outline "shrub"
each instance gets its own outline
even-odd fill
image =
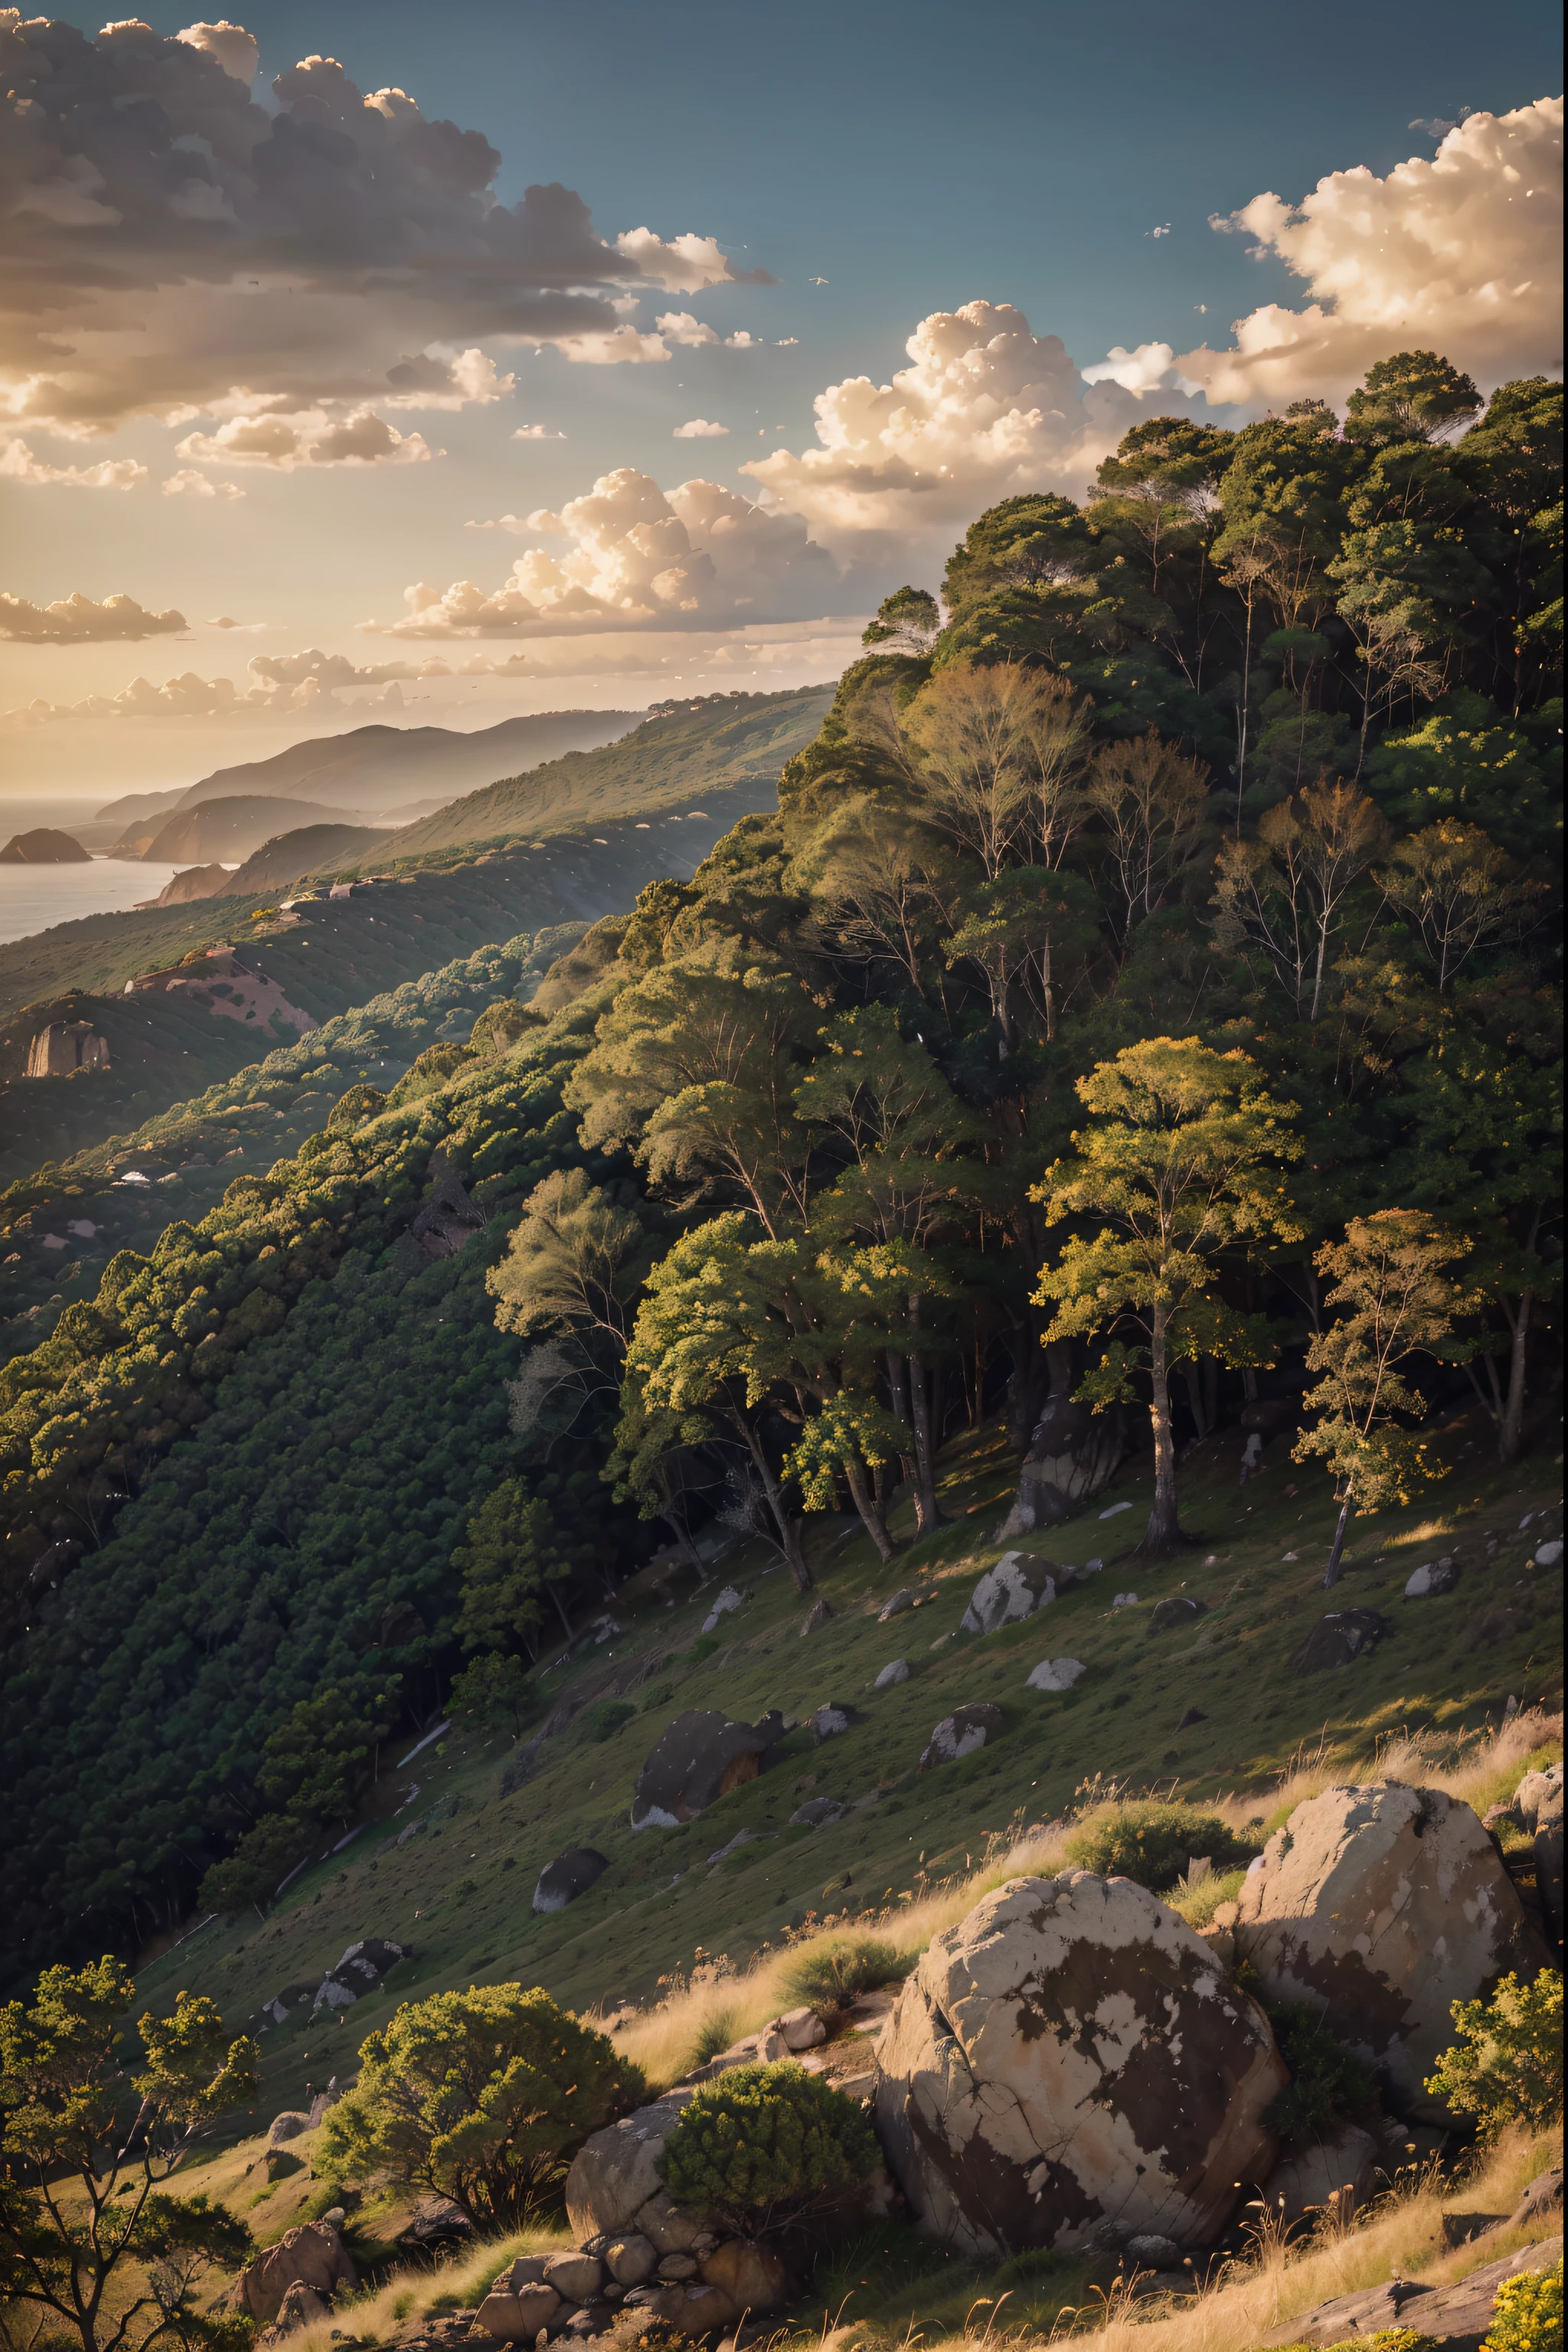
[[[1270,2104],[1264,2116],[1266,2126],[1292,2143],[1330,2132],[1343,2123],[1359,2120],[1376,2108],[1374,2078],[1365,2065],[1324,2028],[1317,2012],[1306,2003],[1265,2003],[1279,2051],[1292,2078]]]
[[[791,1963],[783,1979],[786,1989],[799,2001],[817,2008],[846,2006],[862,1992],[901,1979],[913,1965],[913,1955],[900,1953],[892,1944],[867,1936],[815,1945]]]
[[[1523,2273],[1501,2284],[1495,2299],[1493,2315],[1481,2352],[1556,2352],[1563,2341],[1563,2273],[1562,2258],[1546,2273]]]
[[[446,1993],[400,2008],[385,2028],[365,2038],[359,2083],[329,2112],[316,2161],[357,2180],[379,2175],[452,2199],[479,2231],[515,2230],[557,2193],[572,2157],[588,2136],[636,2105],[647,2088],[639,2069],[607,2039],[560,2009],[543,1990],[512,1983]]]
[[[1091,1812],[1068,1840],[1067,1851],[1073,1863],[1103,1876],[1125,1876],[1152,1891],[1172,1886],[1194,1857],[1208,1857],[1218,1871],[1246,1861],[1252,1849],[1231,1832],[1220,1818],[1184,1805],[1152,1801],[1113,1804]]]
[[[578,1720],[578,1737],[584,1744],[605,1744],[627,1723],[635,1719],[637,1710],[634,1704],[625,1700],[605,1699],[594,1703],[584,1709]]]
[[[1492,2137],[1510,2122],[1520,2120],[1540,2130],[1560,2124],[1563,2108],[1563,1979],[1562,1970],[1543,1969],[1531,1984],[1521,1986],[1512,1973],[1500,1982],[1490,2001],[1455,2002],[1451,2011],[1459,2039],[1439,2058],[1436,2074],[1426,2082],[1426,2092],[1457,2111],[1475,2117],[1484,2137]]]
[[[870,2126],[854,2103],[795,2064],[784,2063],[732,2068],[695,2093],[667,2139],[658,2169],[676,2205],[715,2213],[733,2227],[753,2235],[799,2220],[871,2175],[879,2162],[879,2149]]]
[[[1164,1895],[1165,1902],[1195,1931],[1209,1925],[1222,1904],[1237,1899],[1245,1878],[1245,1871],[1239,1867],[1230,1872],[1213,1871],[1196,1882],[1185,1877]]]
[[[705,2020],[696,2036],[691,2063],[693,2069],[705,2065],[731,2046],[735,2038],[735,2011],[724,2008]]]

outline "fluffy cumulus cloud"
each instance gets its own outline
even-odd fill
[[[796,617],[819,611],[837,582],[836,566],[797,517],[768,511],[719,485],[698,478],[664,492],[647,474],[625,467],[601,477],[588,494],[568,502],[558,514],[542,509],[527,518],[527,529],[563,543],[561,553],[535,545],[520,556],[505,583],[491,593],[464,580],[441,590],[421,583],[405,591],[406,614],[387,633],[404,637],[441,638],[547,635],[598,628],[699,627],[747,610],[759,619]]]
[[[1447,130],[1434,159],[1413,158],[1381,178],[1364,166],[1331,173],[1296,205],[1266,193],[1213,226],[1249,236],[1258,253],[1277,256],[1302,280],[1311,299],[1302,309],[1266,304],[1235,323],[1232,349],[1194,349],[1175,362],[1180,373],[1204,387],[1212,402],[1259,406],[1309,394],[1342,401],[1374,361],[1399,348],[1435,348],[1487,386],[1513,376],[1562,372],[1562,100],[1543,99],[1508,114],[1474,113]]]
[[[1080,491],[1093,466],[1140,413],[1138,400],[1115,383],[1088,383],[1057,336],[1036,336],[1026,316],[1012,305],[976,301],[923,319],[905,346],[911,364],[881,385],[862,375],[831,385],[816,398],[817,446],[795,453],[784,448],[744,467],[772,501],[803,518],[826,545],[873,560],[950,540],[979,509],[1003,497],[1027,490]]]
[[[25,440],[12,436],[0,450],[0,478],[33,485],[95,489],[129,490],[148,479],[149,468],[144,465],[131,459],[103,460],[86,466],[68,464],[62,467],[37,457]]]
[[[53,704],[43,698],[5,715],[11,723],[34,726],[60,721],[111,719],[207,720],[330,712],[343,708],[345,696],[353,696],[357,708],[398,706],[400,682],[452,676],[452,666],[438,657],[361,666],[345,656],[311,648],[296,655],[259,655],[250,659],[247,683],[224,677],[205,679],[191,671],[157,684],[139,677],[113,696],[94,695],[70,704]],[[363,699],[366,688],[384,689],[368,707]],[[227,629],[248,625],[221,619],[210,625]],[[178,614],[157,617],[184,625]],[[129,601],[110,598],[110,606]]]
[[[627,299],[658,289],[681,294],[763,275],[738,269],[707,235],[600,236],[582,197],[561,184],[533,185],[510,205],[494,194],[500,157],[479,132],[432,119],[401,89],[363,93],[332,58],[312,55],[276,78],[266,105],[252,94],[257,47],[247,29],[223,20],[164,38],[136,18],[110,24],[91,38],[66,22],[0,9],[0,415],[78,434],[108,429],[138,414],[193,422],[241,389],[254,412],[393,399],[409,406],[497,398],[505,383],[479,352],[482,339],[551,343],[581,359],[667,358],[625,315]]]
[[[178,443],[176,453],[180,457],[203,462],[263,466],[288,472],[300,467],[363,466],[428,461],[433,454],[420,433],[403,436],[368,405],[334,417],[321,408],[301,413],[240,415],[228,418],[213,434],[195,433]]]
[[[673,428],[672,437],[679,439],[689,439],[727,437],[730,428],[722,424],[698,417],[689,420]]]
[[[217,481],[192,467],[184,467],[165,478],[160,487],[164,496],[195,498],[205,501],[235,501],[247,495],[240,486],[226,481]]]
[[[0,592],[0,639],[36,645],[75,645],[140,641],[159,635],[181,634],[188,626],[183,614],[173,609],[159,613],[147,611],[132,596],[115,593],[99,603],[79,593],[40,607],[21,597]]]

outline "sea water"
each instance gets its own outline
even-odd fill
[[[156,898],[179,868],[176,865],[94,856],[90,862],[37,866],[0,865],[0,941],[16,940],[79,918],[126,908]]]

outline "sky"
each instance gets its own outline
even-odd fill
[[[1561,370],[1561,16],[1544,5],[1210,5],[1199,15],[1132,0],[1082,5],[805,0],[786,11],[689,0],[265,4],[214,23],[160,7],[146,20],[0,17],[0,793],[102,794],[169,784],[368,719],[474,728],[521,711],[795,684],[837,674],[880,597],[906,580],[932,587],[967,521],[995,499],[1037,487],[1081,497],[1098,461],[1139,417],[1177,410],[1234,425],[1308,394],[1340,404],[1374,358],[1412,345],[1439,349],[1482,384]]]

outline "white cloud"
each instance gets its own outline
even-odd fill
[[[672,438],[686,439],[727,437],[730,428],[722,424],[698,417],[688,421],[673,428]]]
[[[668,353],[626,319],[623,303],[657,288],[682,293],[766,276],[734,267],[711,236],[636,228],[618,240],[599,236],[583,198],[559,184],[528,185],[516,205],[496,200],[500,157],[479,132],[424,116],[414,98],[395,87],[363,93],[332,58],[311,56],[275,78],[265,103],[250,94],[257,44],[243,26],[200,23],[168,39],[136,19],[108,25],[90,38],[70,24],[0,9],[0,80],[7,235],[0,247],[0,417],[92,434],[144,413],[173,421],[209,414],[240,384],[259,400],[352,409],[389,395],[412,406],[432,390],[439,405],[499,397],[502,381],[487,358],[464,387],[462,363],[489,341],[552,346],[589,362],[660,359]],[[419,362],[435,356],[449,375],[431,383]]]
[[[60,468],[37,457],[24,439],[11,438],[0,451],[0,477],[37,486],[54,486],[94,489],[129,490],[148,478],[148,467],[130,459],[104,460],[85,467],[72,465]]]
[[[1121,346],[1112,346],[1105,360],[1082,369],[1083,379],[1091,385],[1109,381],[1135,394],[1171,391],[1190,398],[1202,388],[1191,379],[1183,377],[1175,367],[1173,348],[1165,342],[1141,344],[1131,352]]]
[[[535,423],[515,428],[510,436],[514,440],[531,441],[541,441],[565,440],[568,436],[563,432],[551,429],[541,424]]]
[[[658,332],[667,340],[683,347],[696,348],[717,345],[721,340],[715,329],[689,312],[669,312],[657,316],[656,324]]]
[[[209,501],[218,499],[231,501],[243,499],[247,494],[243,488],[233,483],[215,481],[192,467],[184,467],[167,478],[161,486],[163,496],[185,496]]]
[[[405,591],[406,613],[385,634],[417,638],[533,635],[583,629],[697,626],[745,609],[771,618],[818,610],[837,582],[834,564],[796,517],[773,513],[713,483],[694,478],[666,493],[647,475],[626,467],[599,478],[591,493],[568,502],[558,515],[543,509],[526,518],[526,529],[568,542],[563,555],[535,545],[520,556],[509,578],[493,593],[463,580],[441,591],[423,583]],[[518,519],[506,516],[497,527],[515,530]]]
[[[0,639],[37,645],[72,645],[141,641],[153,636],[183,633],[188,626],[183,614],[173,609],[161,613],[149,612],[130,595],[115,594],[99,603],[78,593],[40,608],[26,599],[0,592]]]
[[[915,552],[929,562],[945,554],[953,536],[984,507],[1016,492],[1044,489],[1080,492],[1094,465],[1140,413],[1137,402],[1114,383],[1089,386],[1057,336],[1036,337],[1026,316],[1012,305],[978,301],[923,319],[906,345],[911,364],[881,386],[862,375],[828,386],[816,400],[817,446],[778,451],[743,466],[773,501],[805,518],[816,537],[838,553],[889,562]]]
[[[384,397],[382,404],[392,409],[458,410],[469,404],[490,405],[516,390],[514,374],[499,375],[494,362],[481,350],[474,346],[449,359],[440,353],[422,352],[406,358],[386,372],[393,394]]]
[[[193,434],[177,445],[176,456],[199,462],[259,465],[288,472],[299,467],[361,466],[428,461],[434,454],[419,433],[404,436],[372,409],[363,406],[336,418],[319,408],[292,415],[265,414],[232,416],[213,434]]]
[[[228,633],[249,634],[262,633],[267,625],[266,622],[244,623],[226,615],[211,617],[205,625]]]
[[[1473,113],[1446,131],[1435,158],[1405,161],[1382,179],[1365,166],[1331,173],[1296,206],[1268,193],[1212,226],[1251,235],[1256,253],[1277,255],[1303,282],[1312,299],[1301,310],[1266,304],[1235,323],[1231,350],[1197,349],[1177,359],[1179,371],[1203,384],[1211,401],[1258,407],[1307,394],[1342,400],[1374,361],[1402,348],[1434,348],[1488,387],[1511,376],[1562,372],[1562,100],[1543,99],[1507,114]]]

